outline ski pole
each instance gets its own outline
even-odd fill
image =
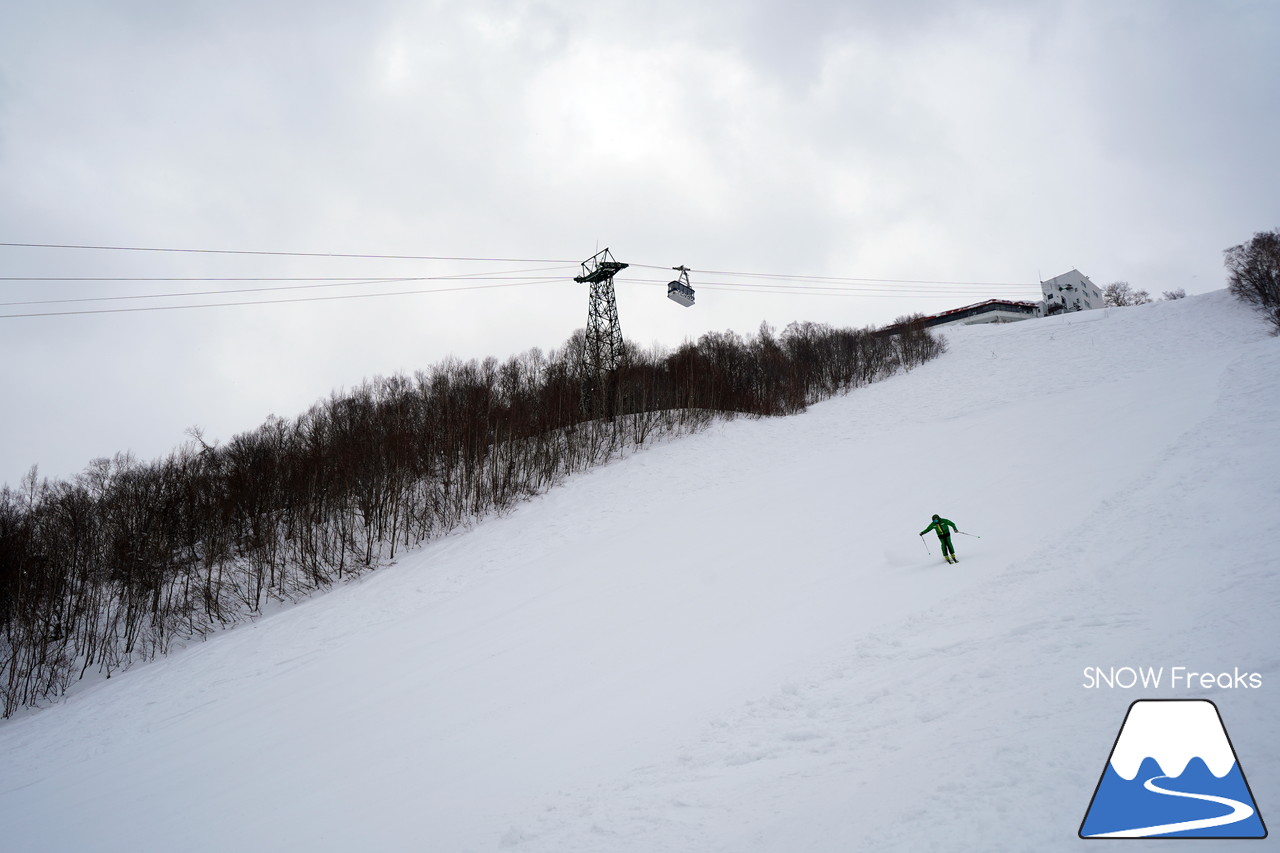
[[[970,536],[976,538],[983,538],[977,534],[973,534],[962,531],[955,531],[963,535]]]
[[[923,533],[920,536],[922,543],[926,549],[926,551],[931,557],[931,551],[928,547],[927,542],[925,539]]]

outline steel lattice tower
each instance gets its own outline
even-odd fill
[[[574,278],[577,282],[591,285],[587,330],[579,368],[584,378],[584,408],[593,413],[601,410],[601,396],[607,387],[612,374],[620,365],[623,353],[623,342],[618,315],[613,280],[614,275],[629,265],[615,260],[607,248],[582,263],[582,275]]]

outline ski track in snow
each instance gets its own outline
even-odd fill
[[[510,513],[401,557],[395,567],[74,694],[66,703],[0,726],[0,823],[29,850],[125,851],[170,850],[712,851],[1069,850],[1117,728],[1135,692],[1083,690],[1082,667],[1143,665],[1262,671],[1263,690],[1214,693],[1256,791],[1280,786],[1280,731],[1268,697],[1280,654],[1267,638],[1280,595],[1272,544],[1280,534],[1280,452],[1276,447],[1280,343],[1256,316],[1220,293],[1168,303],[949,332],[950,353],[914,371],[784,419],[731,421],[585,474]],[[936,511],[983,538],[954,537],[961,563],[950,567],[912,541]]]

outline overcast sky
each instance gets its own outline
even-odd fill
[[[0,24],[0,242],[496,259],[439,261],[0,247],[0,277],[311,279],[307,281],[0,281],[0,313],[12,315],[455,288],[459,281],[343,285],[321,279],[477,275],[464,291],[253,306],[0,318],[0,481],[14,486],[34,462],[47,477],[73,477],[93,458],[127,450],[150,460],[181,444],[190,425],[223,442],[274,414],[292,418],[329,393],[374,375],[416,371],[452,354],[467,359],[557,346],[586,321],[587,290],[570,279],[599,247],[634,265],[617,283],[622,332],[633,341],[673,345],[704,332],[807,320],[854,326],[888,323],[903,312],[937,312],[992,297],[1038,298],[1038,281],[1077,267],[1101,286],[1120,279],[1156,294],[1180,287],[1193,294],[1223,288],[1222,250],[1280,225],[1280,4],[1273,2],[775,2],[771,0],[365,2],[6,2]],[[679,308],[659,286],[678,263],[692,267],[698,305]],[[307,289],[95,302],[60,300],[303,286]],[[984,285],[855,283],[849,279],[990,283]],[[781,273],[798,280],[744,279],[724,272]]]

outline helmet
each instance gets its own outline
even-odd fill
[[[933,514],[931,519],[935,521],[940,520],[940,516],[937,514]]]

